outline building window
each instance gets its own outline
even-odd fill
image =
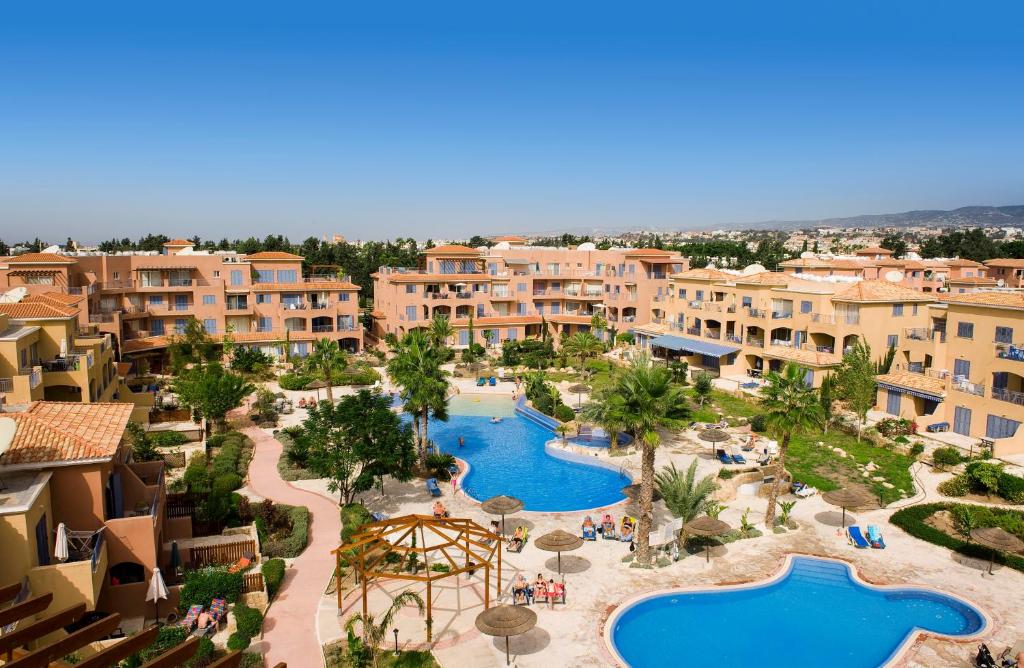
[[[904,307],[902,303],[892,304],[892,317],[903,317]]]
[[[162,335],[165,333],[164,320],[151,320],[151,329],[150,331],[151,335]]]
[[[896,348],[898,345],[898,341],[899,337],[895,334],[890,334],[887,338],[887,348]]]
[[[955,377],[961,377],[969,380],[971,364],[969,360],[963,359],[955,359],[954,364],[953,373]]]
[[[406,320],[412,321],[416,321],[417,311],[417,306],[413,305],[407,305],[406,308]]]
[[[256,293],[256,304],[272,304],[272,293]]]
[[[1011,419],[993,415],[989,415],[987,419],[986,434],[986,438],[1011,438],[1015,435],[1020,424],[1019,422]]]
[[[918,313],[919,305],[915,302],[912,306],[912,315],[917,317]]]
[[[525,283],[518,283],[517,286],[517,291],[525,293],[527,290],[527,284]]]
[[[459,345],[465,346],[470,344],[469,336],[469,331],[465,329],[461,329],[463,330],[459,330]]]
[[[687,295],[687,290],[684,288],[680,288],[678,291],[678,297],[682,299],[685,299]]]
[[[238,286],[243,285],[243,272],[240,270],[232,270],[230,277],[230,282],[232,286]]]
[[[260,283],[273,283],[274,279],[274,270],[255,270],[255,282]]]
[[[277,279],[279,283],[293,283],[297,282],[297,271],[293,269],[288,270],[277,270]]]
[[[484,308],[485,308],[483,304],[477,304],[476,309],[476,317],[483,317],[484,315]]]
[[[114,271],[113,274],[113,280],[119,280],[120,276],[119,272],[118,271]]]
[[[997,326],[995,329],[995,342],[1011,344],[1013,343],[1013,327]]]
[[[214,270],[212,273],[212,277],[215,278],[220,278],[220,271],[218,270]]]
[[[162,305],[163,301],[163,297],[159,295],[150,295],[148,299],[148,303],[152,306],[157,306]]]
[[[812,309],[812,301],[801,301],[800,306],[800,312],[805,314],[807,313],[811,313]]]
[[[272,330],[272,318],[268,316],[260,316],[258,323],[258,331],[264,332],[268,332]]]
[[[959,321],[957,327],[957,336],[961,338],[972,339],[973,337],[973,333],[974,323]]]
[[[405,286],[405,293],[408,294],[415,294],[416,292],[416,286],[411,284]]]
[[[704,298],[704,291],[702,290],[697,290],[695,296],[696,301],[702,301]]]
[[[750,308],[752,305],[752,297],[747,296],[743,296],[741,300],[742,307],[746,308]]]
[[[339,299],[341,302],[345,302],[350,301],[350,293],[344,292],[340,293],[339,294]]]
[[[216,319],[204,319],[203,324],[205,330],[207,334],[216,334]]]
[[[301,295],[293,293],[291,294],[283,294],[281,298],[281,303],[287,308],[298,308],[301,304]]]
[[[205,305],[215,305],[216,301],[215,295],[204,295],[202,303]]]
[[[508,328],[507,331],[507,339],[509,340],[513,340],[513,341],[517,339],[517,330],[514,328]]]

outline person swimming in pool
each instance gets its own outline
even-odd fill
[[[498,416],[493,416],[490,421],[492,424],[496,424],[502,422],[502,418]]]
[[[458,444],[460,448],[464,446],[465,442],[464,437],[459,435],[458,440]]]

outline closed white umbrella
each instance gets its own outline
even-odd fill
[[[168,590],[162,576],[159,568],[154,568],[145,600],[154,602],[156,606],[156,618],[159,622],[159,600],[168,598]]]
[[[60,350],[60,357],[64,359],[67,355],[68,349],[68,342],[66,337],[61,339]]]
[[[65,524],[62,522],[58,524],[55,543],[54,554],[56,559],[61,562],[67,561],[69,557],[68,537]]]

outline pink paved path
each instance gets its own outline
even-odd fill
[[[284,582],[265,619],[263,640],[258,647],[264,655],[266,665],[273,666],[282,661],[295,668],[310,668],[323,665],[323,656],[317,633],[317,614],[321,596],[330,582],[336,562],[330,551],[337,547],[341,529],[339,509],[334,502],[321,495],[294,487],[281,479],[277,470],[277,462],[282,452],[282,444],[259,428],[251,427],[242,431],[255,443],[254,454],[249,470],[249,486],[256,494],[280,503],[307,507],[310,512],[310,544],[287,570]]]

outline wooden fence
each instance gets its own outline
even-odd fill
[[[243,584],[242,593],[262,592],[264,589],[264,583],[262,573],[258,571],[251,572],[248,572],[243,575]]]
[[[191,567],[195,569],[216,565],[233,564],[247,554],[255,554],[257,550],[255,540],[244,540],[239,542],[201,546],[189,547]]]

